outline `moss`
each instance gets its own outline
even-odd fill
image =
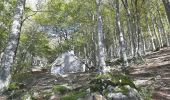
[[[115,90],[116,93],[122,93],[126,95],[129,91],[126,87],[122,86],[118,86]]]
[[[54,85],[52,89],[54,93],[56,93],[65,94],[65,93],[70,91],[71,90],[67,87],[62,85]]]
[[[20,88],[19,83],[15,82],[11,82],[13,83],[10,83],[8,90],[18,90]]]
[[[76,99],[81,98],[85,97],[85,96],[87,93],[83,91],[73,91],[75,92],[71,92],[62,97],[61,96],[61,100],[78,100]]]

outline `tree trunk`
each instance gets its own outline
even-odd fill
[[[152,47],[152,51],[156,50],[155,49],[154,38],[154,36],[151,31],[149,23],[148,14],[146,17],[146,20],[148,31],[151,41],[150,40]]]
[[[143,32],[141,27],[141,37],[142,43],[142,47],[143,51],[142,49],[144,56],[146,53],[146,45],[144,33]]]
[[[125,43],[123,34],[120,22],[120,18],[119,5],[119,0],[116,0],[116,20],[117,32],[119,35],[119,40],[120,48],[121,58],[123,61],[123,67],[122,68],[123,72],[125,72],[126,74],[127,70],[128,64],[126,52]]]
[[[129,37],[130,46],[131,56],[135,55],[134,54],[134,50],[133,46],[134,48],[133,43],[133,34],[135,34],[131,32],[133,32],[132,29],[132,25],[131,14],[128,3],[128,0],[121,0],[124,6],[124,8],[126,11],[126,15],[127,19],[126,17],[127,22],[127,26]]]
[[[170,25],[170,0],[162,0],[163,3],[165,8],[168,19]]]
[[[7,88],[10,82],[11,78],[11,73],[12,65],[14,61],[15,56],[19,42],[19,38],[20,36],[22,19],[24,10],[25,2],[27,0],[18,0],[17,3],[16,9],[15,12],[13,21],[12,25],[11,32],[9,35],[9,37],[7,45],[4,51],[4,54],[1,61],[0,76],[0,91],[2,91],[6,88]]]
[[[151,16],[152,18],[153,30],[156,37],[157,42],[156,46],[157,45],[159,49],[161,46],[160,40],[157,32],[156,27],[155,19],[154,15]]]
[[[97,37],[98,41],[97,43],[98,47],[98,52],[99,66],[101,68],[99,68],[102,73],[106,73],[106,67],[105,58],[105,54],[104,50],[105,52],[103,40],[104,36],[103,38],[104,35],[103,34],[102,19],[101,15],[100,14],[100,8],[101,0],[96,0],[97,10],[96,14],[97,16],[97,32],[98,34],[97,35],[98,39]]]
[[[157,10],[159,18],[160,23],[158,24],[160,24],[161,32],[162,32],[164,36],[163,39],[165,40],[162,40],[166,42],[162,42],[165,44],[163,45],[169,46],[169,42],[167,34],[164,26],[163,21],[160,10],[160,6],[157,2],[157,8],[158,6],[159,10]]]

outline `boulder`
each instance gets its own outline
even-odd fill
[[[66,52],[57,57],[57,59],[52,63],[51,68],[51,73],[55,75],[59,75],[58,74],[60,75],[72,73],[85,72],[85,65],[79,58],[74,55],[74,51],[69,51],[67,52]]]
[[[126,94],[120,92],[114,93],[108,93],[107,97],[108,99],[109,100],[143,100],[140,95],[136,89],[132,88],[128,85],[124,87],[129,90],[127,92]]]
[[[31,69],[32,72],[36,72],[41,71],[44,69],[46,69],[48,61],[46,58],[37,56],[35,57],[33,57],[33,61]]]
[[[93,93],[89,95],[87,95],[87,96],[83,98],[79,98],[78,100],[107,100],[105,97],[98,93]]]

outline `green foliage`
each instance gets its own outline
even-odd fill
[[[71,92],[67,94],[62,97],[61,96],[61,100],[78,100],[76,99],[84,97],[87,93],[82,91],[75,91]]]
[[[36,26],[35,27],[31,26],[32,27],[28,27],[28,29],[23,32],[20,37],[20,42],[17,54],[17,63],[15,65],[15,70],[19,71],[23,71],[28,69],[28,68],[32,66],[32,60],[33,60],[31,56],[36,57],[38,56],[44,58],[44,57],[47,58],[51,58],[51,56],[55,53],[52,48],[50,48],[48,39],[44,32],[38,32]]]
[[[52,89],[53,91],[53,92],[57,93],[64,94],[70,91],[71,90],[67,87],[62,85],[54,85]]]

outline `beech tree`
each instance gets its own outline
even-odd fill
[[[16,53],[19,42],[19,40],[22,24],[22,19],[24,11],[25,3],[26,0],[17,0],[17,4],[14,15],[13,20],[12,26],[11,29],[11,33],[10,31],[9,36],[6,48],[5,47],[4,53],[2,57],[0,71],[0,90],[2,91],[6,88],[7,88],[10,82],[11,78],[11,71],[14,60]]]
[[[120,12],[119,8],[120,10],[119,5],[119,0],[116,0],[116,24],[117,28],[116,26],[117,30],[117,34],[119,35],[119,43],[120,47],[121,59],[123,62],[122,70],[125,72],[127,71],[128,64],[126,52],[125,48],[126,50],[125,44],[124,37],[121,24],[120,19],[120,13],[118,12]]]
[[[165,8],[168,19],[168,20],[170,24],[170,0],[162,0],[163,3]]]
[[[96,10],[97,20],[97,39],[98,43],[97,41],[98,51],[98,60],[99,58],[98,62],[99,60],[98,64],[99,62],[100,71],[102,71],[102,73],[105,73],[106,69],[105,71],[106,67],[105,58],[105,50],[103,40],[104,37],[102,36],[104,36],[103,33],[102,18],[100,12],[100,8],[101,0],[96,0],[97,12]]]

